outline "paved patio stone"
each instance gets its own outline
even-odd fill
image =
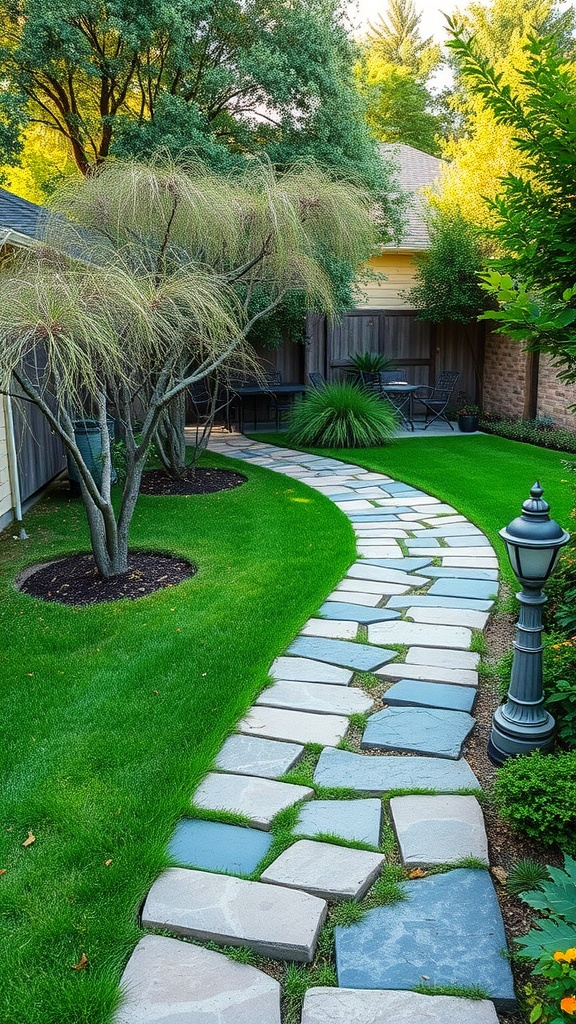
[[[436,526],[429,529],[423,529],[418,531],[421,536],[428,538],[440,538],[464,536],[484,536],[480,530],[472,524],[468,522],[462,522],[460,523],[448,524]]]
[[[390,539],[399,540],[397,539],[406,540],[409,535],[407,531],[400,529],[392,524],[389,530],[378,529],[374,527],[362,528],[362,524],[354,524],[355,528],[355,533],[358,541],[363,543],[364,546],[377,546]],[[383,526],[388,524],[378,524],[376,525]]]
[[[485,580],[498,581],[498,574],[497,570],[480,568],[478,569],[452,568],[435,566],[430,566],[423,575],[430,576],[428,577],[467,580]]]
[[[398,512],[405,511],[407,509],[396,509],[394,513],[389,512],[387,513],[375,508],[373,513],[355,513],[350,515],[350,519],[352,523],[381,522],[390,522],[394,521],[398,522]]]
[[[238,726],[239,732],[299,743],[314,743],[330,746],[336,746],[346,733],[349,721],[346,717],[330,714],[320,714],[260,706],[252,708]]]
[[[365,624],[396,619],[400,618],[400,612],[387,609],[379,609],[363,608],[356,604],[329,600],[320,607],[320,614],[329,619],[333,618],[339,620],[349,619],[357,623]]]
[[[113,1024],[280,1024],[280,985],[273,978],[251,966],[233,961],[223,954],[174,939],[156,935],[146,935],[139,941],[124,971],[121,982],[125,995]]]
[[[348,512],[353,510],[356,511],[364,511],[372,507],[368,501],[357,498],[355,495],[352,499],[348,499],[341,501],[334,499],[336,505],[344,511]]]
[[[388,544],[378,545],[366,545],[358,542],[357,547],[358,553],[362,555],[368,556],[372,554],[375,557],[381,557],[383,558],[394,557],[398,551],[401,556],[401,550]]]
[[[326,620],[315,618],[311,618],[306,622],[301,631],[302,635],[336,639],[355,639],[358,630],[358,626],[357,622],[345,620]]]
[[[498,569],[499,565],[498,561],[496,557],[470,557],[469,555],[465,557],[447,556],[442,555],[442,566],[458,568],[475,568]]]
[[[424,518],[422,521],[427,524],[433,526],[443,526],[456,523],[467,523],[469,522],[464,516],[457,514],[451,515],[436,515]]]
[[[420,706],[467,712],[471,713],[477,691],[472,687],[457,686],[433,682],[429,683],[407,678],[403,678],[389,688],[383,696],[384,704],[392,706]],[[409,676],[409,667],[405,670]]]
[[[328,684],[319,685],[314,683],[307,684],[302,682],[278,681],[271,687],[267,687],[256,700],[256,706],[265,706],[336,715],[348,715],[365,712],[372,708],[373,702],[363,691],[356,687],[332,686]]]
[[[262,874],[261,881],[302,890],[332,902],[348,899],[361,899],[379,875],[385,859],[383,854],[354,849],[334,844],[301,839],[285,850]]]
[[[490,541],[481,533],[477,536],[448,536],[445,538],[445,542],[449,547],[460,548],[464,547],[475,548],[491,547]]]
[[[456,869],[450,872],[405,883],[406,901],[372,909],[360,923],[335,929],[336,957],[339,984],[343,987],[409,989],[422,984],[423,976],[432,985],[480,986],[501,1010],[512,1010],[516,1006],[510,964],[499,952],[506,947],[506,939],[496,896],[488,871]]]
[[[450,669],[439,667],[413,664],[409,666],[405,664],[396,663],[377,671],[378,676],[395,681],[406,677],[408,669],[412,679],[424,681],[444,683],[472,687],[478,687],[478,672],[462,669]]]
[[[253,827],[268,831],[272,820],[277,813],[303,799],[308,799],[315,794],[310,788],[256,777],[221,773],[209,773],[194,793],[192,803],[197,808],[214,811],[224,811],[240,814],[247,818]]]
[[[178,934],[227,945],[247,946],[261,955],[310,963],[313,957],[319,931],[326,917],[327,907],[325,900],[300,891],[191,869],[171,868],[162,874],[153,885],[146,900],[142,914],[142,927],[166,928]]]
[[[332,601],[339,602],[345,601],[349,604],[356,604],[368,607],[376,607],[382,599],[383,595],[380,593],[372,593],[360,592],[356,590],[352,591],[346,590],[342,591],[338,589],[329,594],[327,598],[327,603]]]
[[[465,560],[473,566],[477,560],[480,565],[483,559],[491,559],[495,558],[495,553],[492,547],[488,546],[476,546],[470,545],[466,547],[453,547],[443,548],[439,557],[454,557],[460,560]]]
[[[327,662],[361,671],[370,671],[376,669],[395,657],[397,652],[358,643],[336,640],[326,640],[299,636],[287,650],[291,654]]]
[[[453,795],[427,796],[416,795],[391,798],[390,811],[395,832],[398,840],[402,862],[407,867],[430,867],[441,864],[453,864],[469,856],[474,857],[488,865],[488,844],[482,811],[476,797]]]
[[[363,560],[353,564],[347,571],[347,578],[356,578],[362,580],[402,584],[405,584],[412,587],[419,587],[425,585],[428,581],[420,576],[415,577],[402,569],[376,565],[371,562],[369,563]]]
[[[311,682],[328,683],[347,686],[352,680],[353,672],[343,668],[332,665],[327,665],[325,662],[307,658],[300,658],[281,656],[273,662],[269,674],[274,678]]]
[[[403,608],[413,606],[440,608],[455,608],[482,611],[489,611],[494,602],[492,601],[483,601],[474,599],[466,600],[464,607],[462,599],[445,597],[421,595],[415,595],[411,597],[393,597],[387,602],[387,606],[393,608]]]
[[[435,649],[428,647],[410,647],[406,655],[406,664],[430,665],[449,668],[477,670],[480,660],[480,655],[474,652],[469,651],[445,649]]]
[[[499,584],[495,581],[489,581],[470,579],[463,580],[459,579],[444,578],[435,580],[427,593],[432,596],[441,596],[456,597],[467,599],[491,600],[496,596]]]
[[[373,580],[357,579],[345,577],[337,587],[337,591],[347,592],[349,589],[355,592],[361,592],[378,594],[381,598],[385,596],[396,596],[409,593],[410,586]]]
[[[484,629],[489,618],[489,613],[472,610],[410,607],[405,610],[406,617],[417,622],[432,624],[459,625],[474,629]]]
[[[475,725],[475,720],[470,714],[448,710],[424,707],[387,707],[372,715],[368,720],[361,743],[361,749],[395,750],[457,760],[461,756],[463,743]]]
[[[454,649],[469,649],[472,637],[471,631],[465,627],[453,626],[434,626],[426,624],[401,621],[379,623],[368,626],[368,637],[370,642],[375,644],[388,643],[413,645]]]
[[[418,514],[418,518],[420,519],[433,513],[437,516],[442,514],[452,514],[458,512],[455,508],[446,503],[428,504],[419,501],[418,505],[415,504],[410,507]]]
[[[480,785],[465,759],[456,761],[424,756],[389,756],[383,757],[369,756],[331,748],[323,750],[314,773],[314,782],[321,786],[352,789],[360,793],[376,796],[396,789],[430,789],[442,792],[454,792],[464,789],[481,789]]]
[[[432,996],[406,991],[387,991],[316,987],[306,990],[301,1024],[498,1024],[498,1017],[493,1003],[487,1000],[473,1000],[450,996]]]
[[[332,835],[348,841],[366,843],[376,847],[379,845],[381,825],[382,805],[380,800],[366,798],[357,800],[312,800],[302,805],[299,811],[298,823],[294,829],[294,834],[313,838],[319,835]]]
[[[441,546],[438,540],[426,537],[424,538],[410,538],[407,544],[408,548],[416,553],[420,548],[425,549],[427,554],[429,550],[439,549]]]
[[[302,755],[304,747],[300,745],[241,734],[233,734],[226,740],[216,760],[216,769],[235,774],[255,776],[274,779],[285,774],[293,767]]]
[[[418,573],[419,570],[431,565],[432,558],[418,558],[405,556],[400,564],[397,559],[374,559],[368,558],[362,560],[367,564],[380,566],[384,568],[389,568],[412,573]],[[429,574],[427,568],[425,575]]]
[[[236,874],[251,874],[268,851],[272,843],[272,837],[263,831],[212,821],[183,818],[178,823],[167,850],[181,865]]]

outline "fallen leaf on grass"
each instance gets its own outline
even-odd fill
[[[495,866],[490,869],[492,874],[499,884],[505,885],[508,879],[508,874],[502,867]]]
[[[426,872],[421,868],[416,868],[410,872],[408,877],[411,879],[426,877]]]
[[[80,960],[74,965],[70,965],[71,969],[78,970],[84,970],[89,966],[89,962],[84,952],[82,952]]]
[[[27,847],[31,845],[31,844],[35,842],[36,838],[30,830],[26,839],[23,843],[23,847]]]
[[[0,869],[0,876],[6,873],[6,869]]]
[[[109,859],[104,862],[104,863],[107,867],[111,865],[112,863],[112,859]]]

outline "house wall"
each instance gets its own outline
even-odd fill
[[[548,355],[542,354],[538,360],[537,380],[531,385],[531,373],[530,358],[521,344],[501,335],[487,333],[484,368],[483,406],[486,412],[495,415],[529,418],[533,415],[550,416],[558,426],[576,429],[576,415],[568,409],[572,405],[576,405],[576,386],[565,386],[557,377],[557,371]],[[531,388],[534,392],[533,401],[529,401]]]
[[[364,296],[355,308],[362,309],[370,308],[389,309],[413,309],[413,307],[400,293],[411,288],[415,282],[416,266],[414,262],[414,254],[406,252],[387,252],[370,260],[368,266],[373,271],[386,275],[386,280],[378,282],[371,281],[360,286]]]
[[[0,530],[12,520],[12,497],[8,465],[8,460],[6,440],[6,428],[4,414],[3,402],[0,398]]]

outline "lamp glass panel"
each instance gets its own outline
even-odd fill
[[[542,548],[525,547],[517,545],[518,575],[522,578],[533,581],[545,581],[550,573],[554,563],[556,550],[554,547],[540,547]]]

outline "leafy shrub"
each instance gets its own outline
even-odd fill
[[[330,383],[321,389],[310,393],[301,401],[296,403],[288,422],[288,439],[298,445],[338,448],[370,447],[387,443],[391,440],[396,424],[396,414],[388,402],[353,384]]]
[[[550,954],[557,954],[553,957],[557,963],[569,963],[576,960],[576,862],[571,856],[565,856],[564,870],[550,866],[546,867],[550,879],[541,883],[539,889],[521,896],[522,900],[532,908],[546,915],[536,921],[536,926],[525,936],[517,941],[523,956],[539,961],[543,957],[546,964]],[[541,973],[537,967],[534,973]]]
[[[576,432],[567,428],[550,427],[541,417],[534,420],[523,420],[511,418],[494,418],[486,416],[482,418],[481,428],[484,432],[494,434],[509,439],[533,444],[537,446],[567,452],[576,453]]]
[[[494,796],[498,812],[516,828],[544,844],[557,844],[568,852],[576,852],[576,751],[545,755],[536,750],[531,755],[508,759],[498,770],[494,788]]]

